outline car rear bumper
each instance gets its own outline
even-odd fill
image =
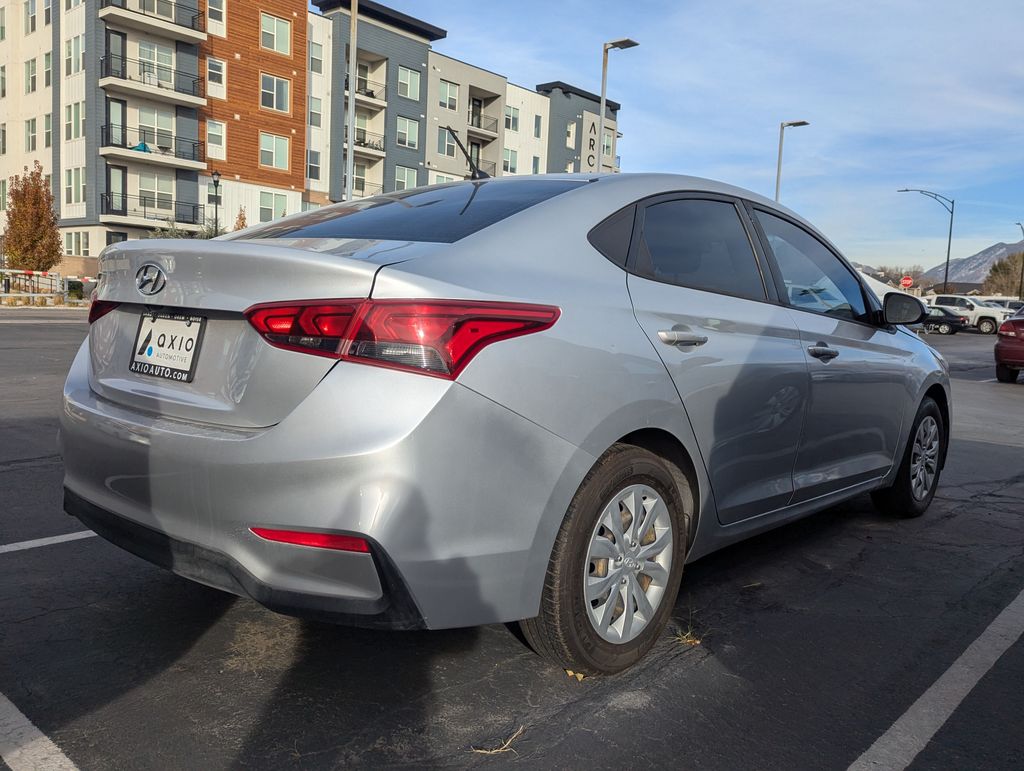
[[[264,429],[226,429],[143,412],[105,400],[90,390],[88,342],[75,358],[65,386],[60,439],[71,511],[109,531],[108,539],[194,580],[251,597],[277,610],[330,615],[343,622],[356,614],[371,617],[370,624],[445,628],[515,620],[535,616],[553,540],[571,498],[595,459],[563,439],[458,383],[370,366],[340,363],[281,423]],[[361,536],[374,546],[371,555],[266,541],[249,530],[253,527],[324,531]],[[401,598],[396,587],[406,587],[409,603]]]
[[[1018,339],[999,337],[994,347],[994,355],[996,363],[1016,368],[1024,369],[1024,340]]]

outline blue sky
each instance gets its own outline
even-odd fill
[[[559,79],[598,92],[601,42],[625,36],[638,40],[641,47],[611,53],[608,97],[622,102],[620,151],[624,171],[667,171],[711,177],[773,196],[779,121],[805,119],[811,126],[787,130],[781,201],[817,224],[851,259],[867,263],[932,266],[944,260],[948,214],[939,204],[918,194],[896,194],[901,186],[930,189],[957,200],[952,257],[967,256],[995,242],[1021,240],[1016,220],[1024,220],[1024,13],[1022,0],[790,0],[582,1],[385,0],[386,4],[448,30],[448,38],[434,45],[437,50],[502,74],[524,87]]]

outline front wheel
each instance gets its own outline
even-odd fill
[[[943,335],[949,335],[953,333],[953,329],[951,325],[947,323],[943,323],[938,326],[938,332]]]
[[[903,459],[891,486],[871,493],[873,503],[881,512],[895,516],[909,518],[920,516],[926,511],[935,495],[945,454],[946,432],[941,411],[933,399],[927,396],[921,403],[914,421]]]
[[[979,321],[978,326],[979,331],[984,334],[993,334],[996,330],[996,325],[994,320],[986,318]]]
[[[1019,374],[1019,370],[1008,366],[1004,364],[996,364],[996,377],[999,382],[1006,383],[1016,383]]]
[[[539,616],[519,623],[523,633],[533,650],[564,668],[588,674],[614,674],[637,662],[654,644],[668,622],[678,592],[695,500],[687,480],[655,454],[635,446],[621,444],[613,446],[588,474],[570,504],[556,540],[546,574]]]

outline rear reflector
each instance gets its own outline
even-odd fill
[[[92,324],[100,318],[118,307],[120,303],[110,301],[94,300],[90,303],[88,318],[88,323]]]
[[[310,547],[362,553],[370,553],[369,545],[366,540],[354,536],[312,532],[284,530],[255,527],[249,529],[256,535],[266,540],[295,545]]]
[[[395,368],[454,380],[476,354],[489,344],[551,328],[561,313],[556,307],[515,303],[439,300],[336,300],[301,303],[277,303],[254,306],[245,312],[249,322],[271,345],[301,352]]]

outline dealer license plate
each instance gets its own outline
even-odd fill
[[[144,375],[182,382],[191,382],[194,377],[206,319],[196,315],[159,313],[142,315],[132,351],[132,357],[129,368],[131,372]]]

